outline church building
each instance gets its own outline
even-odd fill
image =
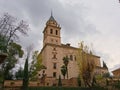
[[[43,71],[46,75],[46,77],[51,78],[53,78],[58,79],[60,74],[62,79],[64,78],[61,72],[61,67],[63,64],[63,57],[67,57],[66,56],[69,58],[68,71],[68,79],[75,78],[77,78],[79,74],[78,66],[76,58],[76,56],[78,52],[78,48],[74,47],[72,47],[69,43],[65,44],[62,44],[61,41],[61,28],[57,21],[54,18],[52,14],[51,15],[49,19],[46,23],[46,25],[43,31],[43,47],[40,53],[42,56],[42,64],[47,68],[45,69],[40,71],[38,75],[40,79],[40,76],[41,78]],[[96,68],[96,73],[101,73],[100,69],[102,68],[100,62],[100,57],[95,55],[93,55]]]

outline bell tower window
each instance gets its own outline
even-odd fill
[[[44,36],[42,37],[44,37],[43,42],[43,46],[44,46],[49,43],[49,44],[60,45],[61,45],[61,41],[60,32],[61,27],[59,25],[52,15],[51,15],[47,22],[46,21],[46,26],[43,31]]]
[[[56,35],[58,35],[58,30],[56,30]]]
[[[50,34],[53,34],[53,29],[50,29]]]
[[[56,44],[58,41],[59,40],[56,40]]]

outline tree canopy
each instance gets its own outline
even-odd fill
[[[65,80],[65,76],[67,72],[66,66],[64,64],[61,68],[61,72]]]
[[[22,57],[24,53],[24,52],[21,45],[17,43],[16,42],[17,39],[18,41],[20,32],[23,35],[27,35],[27,31],[29,30],[28,25],[25,21],[21,20],[22,21],[16,20],[18,19],[14,17],[7,13],[4,13],[0,18],[0,53],[5,53],[7,54],[7,58],[6,59],[2,64],[0,70],[3,73],[0,73],[0,76],[4,79],[2,80],[8,79],[12,79],[11,74],[10,76],[11,71],[15,66],[15,65],[19,59],[19,58],[23,58]]]
[[[68,69],[69,59],[66,55],[64,58],[63,56],[63,64],[65,64],[61,67],[61,71],[65,79],[65,77],[66,73],[67,75],[67,80],[68,78]]]
[[[91,51],[89,52],[88,46],[85,46],[82,41],[80,44],[80,47],[78,51],[77,60],[79,69],[80,77],[80,78],[83,82],[85,87],[91,87],[92,85],[92,83],[93,81],[92,82],[94,70],[95,66],[93,65],[95,65],[94,60],[93,60]]]
[[[31,80],[36,79],[37,79],[38,70],[39,71],[42,69],[46,69],[46,68],[42,63],[42,57],[41,53],[40,55],[38,51],[34,51],[32,57],[32,61],[30,67],[29,74],[30,72],[30,78]]]

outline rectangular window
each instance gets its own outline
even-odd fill
[[[57,64],[55,63],[53,63],[53,69],[56,69],[57,68]]]
[[[53,72],[53,77],[56,78],[56,72]]]

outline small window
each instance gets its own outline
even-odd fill
[[[53,34],[53,29],[50,29],[50,34]]]
[[[57,64],[55,63],[53,63],[53,69],[56,69],[57,68]]]
[[[70,60],[73,60],[73,56],[71,54],[70,56]]]
[[[74,56],[74,60],[76,61],[76,56]]]
[[[56,59],[56,54],[54,54],[53,57],[53,59]]]
[[[58,35],[58,30],[56,30],[56,35]]]
[[[53,72],[53,77],[56,78],[56,72]]]
[[[49,86],[49,83],[47,83],[47,86]]]
[[[56,48],[53,48],[54,51],[56,51]]]
[[[43,73],[45,73],[45,70],[43,70]]]

